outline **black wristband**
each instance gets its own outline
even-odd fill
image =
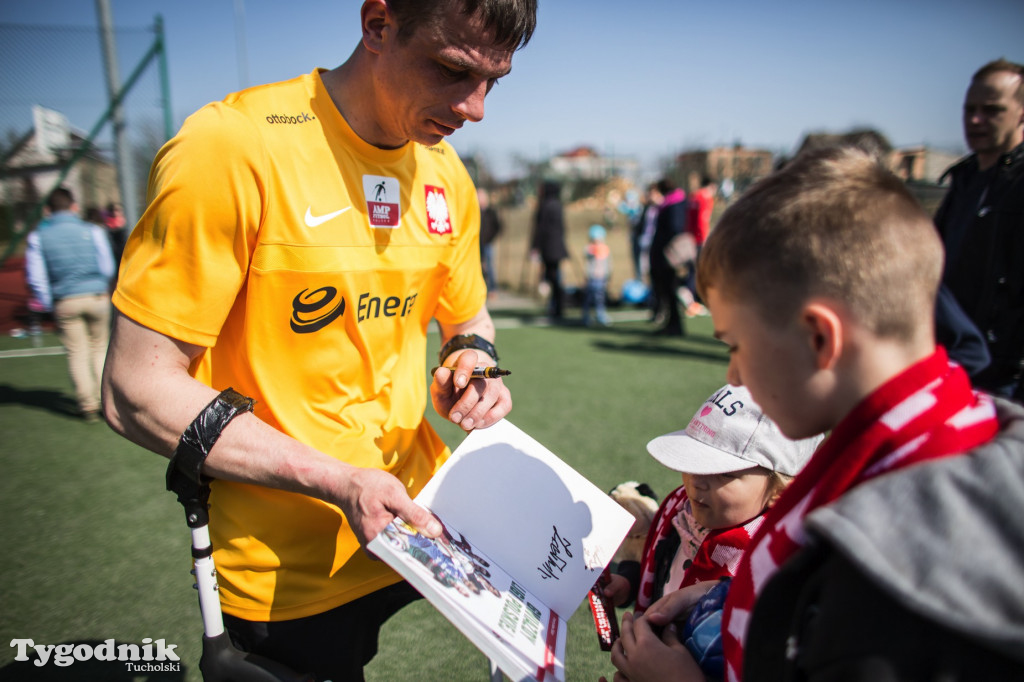
[[[452,353],[457,350],[468,349],[472,348],[487,353],[497,363],[499,359],[493,344],[484,338],[476,334],[460,334],[453,337],[446,342],[439,352],[439,365],[443,365],[446,358]]]
[[[204,408],[183,433],[176,449],[171,458],[167,473],[167,489],[177,491],[174,485],[175,472],[183,475],[195,484],[201,485],[208,481],[202,475],[202,466],[210,451],[219,438],[222,431],[232,419],[242,413],[253,411],[254,400],[244,396],[229,388],[222,392]]]

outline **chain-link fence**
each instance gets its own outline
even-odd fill
[[[0,24],[0,261],[16,251],[25,233],[34,227],[40,203],[58,183],[71,188],[84,214],[90,208],[105,212],[111,203],[144,206],[146,179],[151,161],[168,134],[165,113],[170,107],[161,77],[162,37],[158,18],[150,28],[115,28],[114,33],[122,98],[123,141],[128,147],[127,187],[133,188],[134,201],[123,202],[118,180],[102,41],[99,28],[89,27]],[[139,216],[127,215],[131,223]]]

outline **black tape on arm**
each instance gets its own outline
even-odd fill
[[[244,396],[229,388],[222,392],[204,408],[183,433],[176,449],[170,460],[167,472],[167,489],[177,493],[180,497],[195,487],[207,484],[209,480],[202,475],[203,463],[223,430],[232,419],[245,412],[252,412],[254,400]]]

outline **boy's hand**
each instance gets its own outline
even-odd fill
[[[660,637],[652,628],[651,624],[644,616],[636,617],[627,612],[623,615],[620,637],[611,651],[611,661],[618,671],[615,676],[615,681],[627,680],[631,682],[704,682],[705,678],[699,666],[679,639],[674,626],[667,626]]]
[[[681,620],[711,588],[717,585],[718,581],[704,581],[672,592],[664,596],[652,604],[645,612],[644,616],[655,626],[667,626],[675,621]]]

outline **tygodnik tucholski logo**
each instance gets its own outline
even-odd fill
[[[70,666],[77,662],[83,662],[91,660],[117,662],[125,665],[128,672],[147,672],[180,671],[180,658],[175,652],[176,644],[167,645],[164,639],[143,638],[141,644],[127,643],[116,644],[114,639],[107,639],[96,645],[84,643],[44,644],[36,645],[32,639],[12,639],[10,646],[16,648],[15,661],[30,661],[30,650],[37,653],[33,665],[41,667],[51,664],[60,667]]]

